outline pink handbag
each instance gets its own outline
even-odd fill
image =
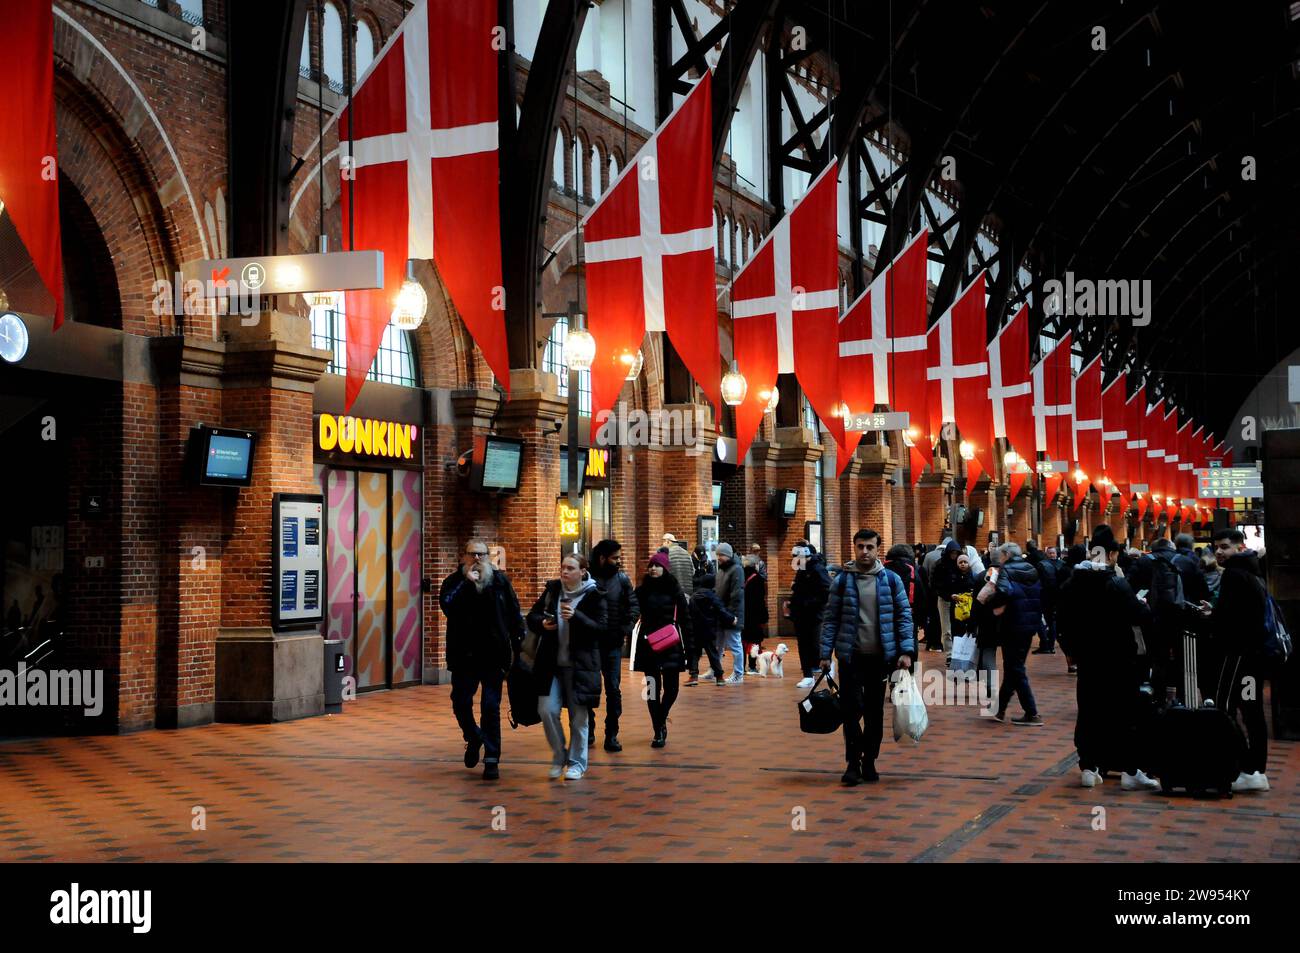
[[[651,649],[657,653],[662,653],[670,650],[682,642],[680,633],[675,624],[676,616],[676,606],[674,612],[674,622],[647,634],[646,639]]]

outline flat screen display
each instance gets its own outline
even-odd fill
[[[201,427],[198,431],[199,471],[199,483],[206,485],[229,486],[247,486],[251,480],[252,462],[255,434],[251,432]]]
[[[485,440],[482,467],[482,489],[487,490],[514,492],[518,490],[522,454],[523,448],[521,443],[489,437]]]
[[[786,518],[792,518],[795,516],[797,503],[797,491],[792,489],[786,489],[782,491],[782,515]]]
[[[720,482],[712,482],[712,508],[715,512],[720,509],[722,502],[723,484]]]

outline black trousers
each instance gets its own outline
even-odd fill
[[[800,665],[804,676],[811,677],[818,671],[820,658],[820,626],[815,619],[810,622],[796,622],[796,634]]]
[[[622,710],[621,689],[621,668],[622,648],[621,643],[610,647],[600,647],[601,665],[605,698],[605,739],[617,737]],[[595,738],[596,710],[591,708],[589,720],[590,737]]]
[[[1239,712],[1246,729],[1245,746],[1240,755],[1241,770],[1245,773],[1265,772],[1267,767],[1268,732],[1263,705],[1263,672],[1249,660],[1240,656],[1230,654],[1225,656],[1220,670],[1218,686],[1215,695],[1216,702],[1235,721]]]
[[[666,671],[657,670],[645,674],[646,679],[650,681],[647,703],[653,727],[657,731],[666,724],[669,712],[679,693],[679,670]]]
[[[699,672],[698,664],[701,651],[707,654],[714,677],[720,677],[723,672],[721,654],[718,649],[716,634],[711,634],[705,637],[698,637],[693,633],[687,637],[687,664],[689,675],[698,676]]]
[[[861,762],[873,764],[879,754],[883,734],[885,697],[888,690],[887,671],[883,656],[879,655],[868,656],[855,653],[849,663],[840,658],[840,688],[846,763],[852,765]]]
[[[1077,684],[1077,718],[1074,738],[1081,768],[1119,771],[1132,775],[1141,767],[1138,739],[1139,687],[1135,677],[1124,677],[1124,673],[1133,671],[1131,664],[1105,659],[1085,659],[1078,663]]]

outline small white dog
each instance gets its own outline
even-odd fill
[[[764,651],[760,652],[758,645],[751,646],[751,655],[755,660],[758,677],[766,677],[770,674],[776,678],[784,678],[782,657],[789,652],[786,643],[779,643],[775,650]]]

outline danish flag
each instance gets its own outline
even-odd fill
[[[1126,375],[1121,373],[1101,392],[1103,464],[1106,475],[1115,485],[1121,496],[1121,512],[1127,512],[1129,499],[1129,463],[1126,399]]]
[[[767,399],[761,395],[775,385],[778,373],[795,373],[812,406],[841,449],[840,462],[846,461],[844,424],[837,413],[841,399],[836,327],[839,315],[836,164],[832,163],[821,172],[789,214],[779,221],[734,280],[732,292],[734,351],[738,367],[749,384],[745,401],[737,407],[738,457],[743,459],[761,421]]]
[[[987,473],[996,473],[989,396],[989,365],[986,338],[986,312],[985,275],[982,271],[927,333],[927,399],[930,431],[938,434],[945,423],[955,422],[962,438],[973,446],[976,458]]]
[[[989,375],[989,397],[994,437],[1006,439],[1022,458],[1031,463],[1035,457],[1035,432],[1033,412],[1033,389],[1029,367],[1028,307],[1023,305],[1013,319],[1000,329],[988,347]]]
[[[1071,334],[1067,333],[1058,343],[1055,349],[1033,367],[1035,439],[1037,449],[1046,453],[1049,460],[1069,462],[1073,457],[1072,435],[1073,395],[1070,360],[1071,348]]]
[[[496,378],[508,389],[509,369],[503,306],[498,183],[498,52],[493,47],[493,31],[498,21],[497,4],[488,0],[422,0],[416,4],[355,89],[352,105],[341,110],[338,129],[346,128],[348,110],[352,109],[354,182],[342,182],[343,232],[353,228],[355,246],[383,251],[383,289],[346,293],[347,347],[346,407],[350,408],[360,390],[389,323],[407,259],[433,259],[454,304]]]
[[[909,414],[909,424],[919,432],[914,449],[925,463],[931,463],[933,435],[925,435],[928,425],[926,382],[928,357],[927,330],[927,263],[928,231],[922,230],[885,269],[877,274],[866,291],[854,301],[840,319],[838,337],[844,400],[855,414],[872,410],[875,405],[886,405]]]
[[[580,223],[586,269],[589,329],[598,346],[591,374],[593,437],[601,411],[612,409],[625,383],[626,365],[621,358],[639,349],[647,331],[665,331],[691,374],[718,411],[720,403],[719,351],[714,254],[711,73],[706,73],[622,171]]]
[[[1103,464],[1103,418],[1101,402],[1101,355],[1099,354],[1083,368],[1073,382],[1073,458],[1087,477],[1082,483],[1077,483],[1075,491],[1075,509],[1079,506],[1086,497],[1091,481],[1100,484]]]

